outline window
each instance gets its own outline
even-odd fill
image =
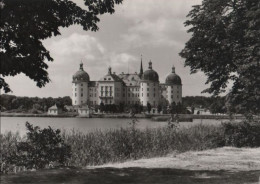
[[[81,104],[83,104],[83,101],[81,101]]]
[[[81,93],[81,97],[83,97],[83,93]]]
[[[75,93],[75,97],[77,97],[77,93]]]
[[[130,97],[130,93],[128,93],[128,97]]]
[[[75,91],[77,91],[77,88],[75,88]]]
[[[147,91],[149,91],[149,88],[147,88]]]
[[[132,97],[134,97],[134,94],[132,94]]]
[[[81,88],[81,91],[83,91],[83,88]]]
[[[78,101],[75,101],[75,105],[77,102]]]
[[[142,92],[142,96],[143,98],[143,94]]]
[[[173,95],[171,95],[172,100],[173,99]]]
[[[83,86],[83,84],[80,85]]]
[[[101,86],[101,91],[103,91],[103,86]]]
[[[155,91],[156,91],[155,87],[154,90]]]
[[[103,79],[106,80],[106,78]]]
[[[111,78],[108,78],[108,80],[111,80]]]
[[[147,86],[149,86],[149,83],[147,83]]]
[[[138,96],[139,98],[139,94],[138,92]]]
[[[155,92],[154,94],[154,98],[156,96]]]
[[[147,97],[149,97],[149,93],[147,93]]]

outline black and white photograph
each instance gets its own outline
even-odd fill
[[[260,184],[260,0],[0,0],[0,174],[0,184],[180,184]]]

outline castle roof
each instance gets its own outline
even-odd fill
[[[159,77],[158,73],[154,70],[152,68],[152,63],[150,60],[148,70],[145,71],[141,78],[142,80],[147,81],[155,82],[159,82]]]
[[[118,75],[118,77],[122,79],[126,86],[139,86],[140,82],[140,78],[138,74],[137,73],[133,74],[122,74],[124,73]]]
[[[73,82],[89,82],[90,79],[88,73],[84,71],[83,67],[83,63],[80,64],[80,68],[73,76]]]
[[[167,76],[166,81],[165,80],[166,85],[182,85],[182,82],[180,77],[175,72],[175,68],[173,65],[172,69],[172,73],[171,73]]]

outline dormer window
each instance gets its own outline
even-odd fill
[[[111,80],[111,78],[108,78],[108,80]]]
[[[106,80],[106,78],[103,79]]]

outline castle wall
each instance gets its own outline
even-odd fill
[[[157,107],[159,103],[159,99],[161,95],[160,93],[159,95],[159,84],[158,82],[142,81],[140,83],[140,99],[141,103],[143,106],[147,106],[148,103],[150,103],[152,107]]]
[[[86,104],[88,101],[88,82],[73,82],[72,89],[72,105],[79,105]]]

